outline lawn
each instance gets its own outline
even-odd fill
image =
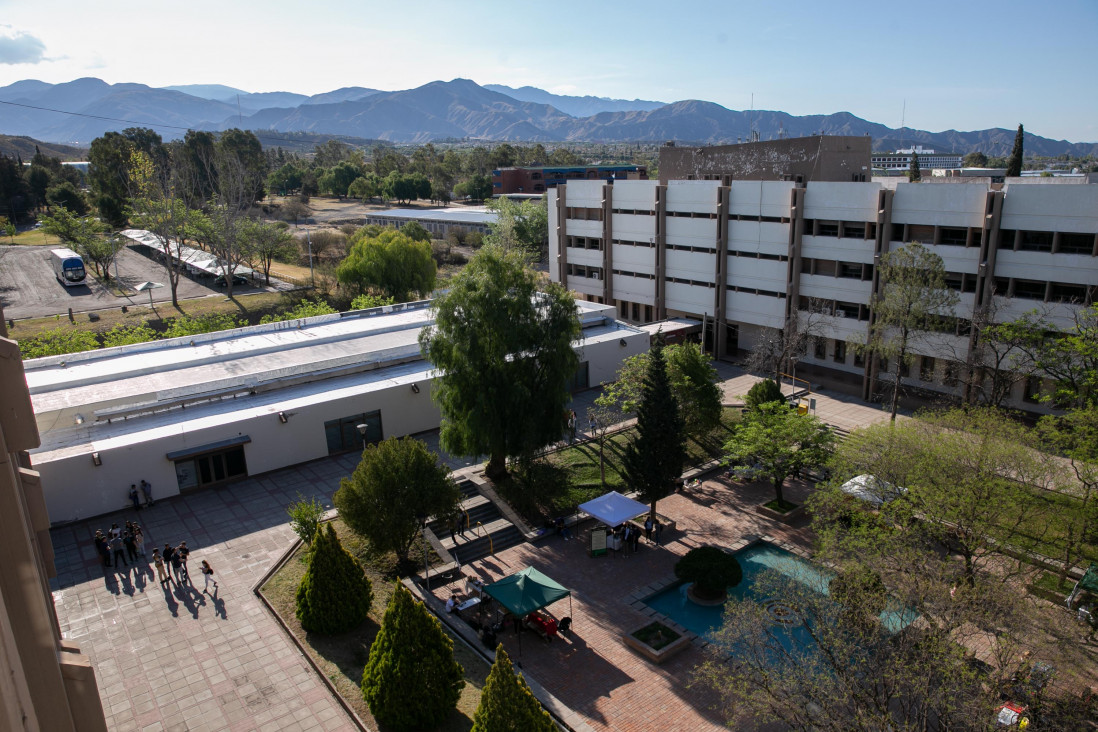
[[[41,229],[31,229],[16,234],[13,242],[11,238],[6,236],[0,237],[0,244],[27,246],[52,246],[57,247],[62,246],[60,239],[55,236],[48,234]]]
[[[303,631],[295,615],[295,594],[306,569],[303,546],[259,589],[310,654],[341,695],[371,729],[379,728],[363,699],[360,688],[361,678],[368,656],[368,650],[379,630],[381,621],[397,577],[397,564],[394,555],[379,556],[371,552],[367,544],[337,519],[332,523],[344,547],[361,561],[372,583],[374,598],[370,618],[359,628],[338,636],[324,636]],[[490,667],[482,658],[455,637],[454,642],[454,656],[465,670],[466,684],[456,709],[439,729],[443,732],[466,732],[472,727],[474,714]],[[409,703],[414,703],[413,690],[409,690]],[[420,549],[413,548],[411,553],[414,557]]]
[[[635,435],[635,428],[630,427],[606,438],[603,442],[601,462],[599,442],[595,440],[582,441],[551,453],[543,460],[532,464],[516,466],[510,479],[498,487],[502,495],[533,526],[540,526],[557,516],[573,513],[578,505],[611,490],[629,491],[622,463],[625,448]],[[724,408],[720,425],[702,438],[688,438],[686,467],[696,466],[721,456],[724,442],[729,438],[734,424],[739,421],[741,410],[737,408]],[[605,462],[605,486],[602,479],[601,463]]]

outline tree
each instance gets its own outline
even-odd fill
[[[962,163],[964,167],[973,168],[984,168],[988,167],[988,159],[987,155],[979,151],[974,151],[964,156]]]
[[[786,399],[782,392],[778,383],[769,379],[763,379],[752,386],[744,398],[745,408],[749,411],[755,411],[760,405],[772,403],[785,403]]]
[[[108,132],[93,141],[89,152],[89,183],[93,198],[102,218],[113,228],[123,228],[127,222],[128,208],[132,205],[131,199],[140,198],[148,192],[146,180],[132,180],[131,175],[134,153],[141,153],[148,161],[149,169],[166,173],[168,154],[159,135],[150,129],[138,128],[128,128],[121,133]]]
[[[336,277],[341,284],[355,287],[360,295],[368,286],[393,297],[399,302],[405,302],[416,296],[427,297],[435,287],[436,267],[429,243],[414,241],[397,229],[386,229],[376,236],[369,236],[369,232],[361,230],[352,237],[348,256],[337,266]]]
[[[917,152],[913,152],[908,173],[910,182],[920,182],[922,178],[920,163]]]
[[[1056,454],[1064,456],[1068,463],[1068,472],[1062,490],[1076,498],[1070,504],[1053,513],[1053,526],[1062,564],[1059,575],[1060,587],[1066,591],[1068,587],[1068,575],[1071,569],[1084,560],[1084,544],[1098,540],[1098,532],[1094,527],[1098,526],[1098,407],[1091,405],[1085,408],[1076,409],[1063,416],[1045,416],[1039,425],[1044,443]]]
[[[364,201],[375,198],[381,195],[381,184],[376,175],[371,173],[365,176],[360,176],[353,181],[348,188],[347,193],[348,196]]]
[[[232,128],[221,133],[216,144],[216,155],[218,172],[217,191],[220,196],[240,205],[249,206],[262,199],[266,194],[264,186],[268,172],[267,160],[263,153],[262,144],[253,132]],[[231,160],[240,171],[233,174],[241,180],[232,182],[232,186],[240,190],[226,190],[226,183],[223,178],[226,160]]]
[[[42,217],[43,230],[56,237],[79,253],[82,257],[91,262],[106,281],[110,280],[110,269],[122,248],[121,242],[115,237],[103,237],[108,227],[93,216],[78,216],[65,207],[56,207],[53,214]]]
[[[789,318],[782,329],[763,327],[744,365],[748,371],[770,375],[778,383],[784,370],[795,371],[796,365],[806,354],[814,339],[827,336],[834,320],[830,313],[830,304],[817,298],[811,298],[807,309],[798,310]]]
[[[871,299],[872,318],[866,342],[856,349],[893,361],[894,367],[890,413],[894,422],[898,409],[903,375],[914,359],[912,349],[919,344],[927,342],[931,334],[942,329],[952,315],[959,296],[946,285],[946,271],[941,257],[920,244],[915,242],[883,255],[879,269],[881,292]]]
[[[431,242],[431,235],[418,221],[411,221],[401,226],[399,231],[413,241],[422,242]]]
[[[93,263],[96,269],[103,277],[105,281],[110,281],[110,269],[123,247],[122,240],[115,236],[105,236],[94,235],[86,237],[79,242],[78,251],[83,258]]]
[[[788,505],[783,496],[783,488],[787,478],[823,465],[829,460],[834,444],[834,436],[830,429],[814,416],[800,413],[783,403],[770,402],[759,405],[747,414],[725,446],[726,456],[733,462],[760,465],[762,471],[772,482],[779,508]]]
[[[453,194],[459,198],[468,198],[477,201],[490,197],[492,194],[492,183],[490,178],[486,175],[473,175],[469,180],[463,181],[455,185]]]
[[[671,389],[662,343],[658,340],[651,351],[643,384],[641,400],[637,409],[636,435],[625,448],[622,463],[628,481],[638,492],[642,501],[649,503],[652,519],[656,518],[657,501],[673,492],[681,475],[686,458],[685,439],[685,422],[679,410],[679,405]]]
[[[163,336],[165,338],[173,338],[191,336],[211,332],[215,332],[243,327],[246,323],[241,319],[230,313],[210,313],[194,317],[186,316],[169,319],[169,324]]]
[[[13,245],[14,245],[14,237],[17,233],[17,229],[16,225],[5,217],[0,216],[0,233],[9,236]]]
[[[547,245],[548,239],[548,216],[546,200],[514,202],[506,197],[490,200],[487,207],[498,214],[496,220],[489,224],[489,234],[484,240],[488,243],[495,243],[506,249],[516,248],[533,257],[538,257]]]
[[[325,514],[324,506],[315,496],[308,499],[299,494],[298,500],[287,507],[287,513],[290,517],[290,526],[307,547],[311,547],[314,539],[317,535]]]
[[[533,694],[521,673],[516,674],[511,661],[502,644],[497,647],[495,660],[488,675],[474,718],[472,732],[554,732],[558,729],[552,718]]]
[[[316,533],[308,566],[296,593],[296,616],[306,631],[330,635],[342,633],[357,627],[368,617],[372,602],[372,586],[359,561],[342,546],[331,523]]]
[[[357,310],[375,308],[394,304],[395,300],[391,297],[384,297],[367,293],[355,297],[352,301],[351,306],[351,310]]]
[[[382,621],[381,628],[371,646],[361,685],[363,696],[373,715],[379,723],[394,730],[420,730],[437,728],[455,708],[464,684],[464,670],[453,657],[453,641],[443,630],[438,620],[398,581]],[[415,690],[415,700],[409,699],[409,690]]]
[[[267,185],[268,189],[281,195],[288,195],[300,190],[302,186],[303,176],[303,172],[292,162],[283,165],[269,174],[267,180]]]
[[[460,494],[438,457],[421,441],[409,437],[388,439],[364,449],[361,461],[350,478],[343,478],[333,500],[343,519],[353,530],[366,538],[377,551],[392,551],[405,560],[409,550],[422,529],[426,517],[452,515],[460,499]]]
[[[1007,162],[1006,171],[1005,175],[1008,177],[1016,177],[1021,175],[1024,153],[1024,132],[1023,125],[1019,124],[1016,134],[1011,152]]]
[[[88,212],[88,207],[83,196],[70,181],[60,181],[49,186],[45,197],[48,204],[57,207],[64,207],[80,217]]]
[[[433,300],[435,322],[421,332],[420,343],[424,355],[439,372],[433,395],[442,412],[441,439],[443,447],[455,455],[490,455],[486,473],[494,479],[506,476],[506,457],[529,454],[559,438],[564,425],[564,409],[570,395],[568,385],[579,364],[571,343],[581,334],[574,297],[557,283],[543,283],[538,275],[526,268],[522,255],[486,245],[452,281],[449,291]]]
[[[291,308],[279,313],[271,313],[263,316],[260,320],[261,324],[308,318],[337,313],[338,311],[318,296],[313,300],[301,300]]]
[[[86,351],[98,348],[98,343],[93,333],[69,328],[56,328],[25,339],[20,339],[18,343],[23,358],[28,359]]]
[[[342,198],[348,194],[349,186],[361,176],[361,170],[349,162],[341,162],[329,170],[320,177],[318,183],[322,192],[326,192]]]
[[[742,569],[736,556],[716,546],[700,546],[690,550],[675,564],[674,571],[677,578],[694,583],[694,594],[701,599],[712,600],[726,598],[727,588],[737,586],[742,580]]]
[[[243,221],[242,236],[246,239],[247,243],[244,249],[255,268],[262,270],[267,285],[270,285],[270,271],[274,261],[288,259],[295,256],[298,251],[294,237],[285,224],[268,222],[251,219]]]

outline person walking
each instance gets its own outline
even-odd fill
[[[152,559],[156,569],[158,579],[162,587],[166,586],[171,580],[158,549],[153,548]]]
[[[470,528],[469,521],[469,516],[467,511],[463,510],[462,509],[459,519],[460,524],[459,533],[464,539],[465,533]]]
[[[218,583],[213,580],[214,571],[207,560],[202,560],[201,567],[202,574],[204,575],[205,585],[203,593],[207,593],[210,584],[212,583],[216,591],[218,587]]]
[[[112,566],[110,559],[110,550],[108,542],[101,530],[97,530],[94,539],[96,549],[101,557],[104,567],[108,567]]]
[[[457,520],[455,516],[451,514],[447,520],[447,529],[452,543],[456,544]]]
[[[143,479],[140,485],[145,501],[145,507],[152,507],[154,504],[152,493],[151,484],[147,481]]]
[[[123,538],[123,542],[129,559],[136,564],[137,559],[136,540],[134,534],[131,532],[126,532]]]
[[[125,552],[123,539],[119,536],[114,536],[110,541],[110,546],[112,553],[112,563],[116,569],[120,560],[124,565],[128,567],[128,563],[125,557]]]
[[[135,484],[131,484],[129,491],[129,497],[132,503],[135,510],[140,510],[141,506],[139,500],[137,488]]]
[[[189,582],[189,574],[187,562],[189,554],[189,550],[186,545],[186,541],[182,541],[179,547],[177,547],[175,553],[179,558],[181,562],[181,567],[183,580]]]
[[[574,443],[576,438],[577,425],[578,419],[576,414],[574,410],[570,410],[570,418],[569,422],[570,430],[570,442]]]

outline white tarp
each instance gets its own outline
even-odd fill
[[[895,486],[873,475],[863,474],[853,478],[842,485],[841,490],[847,494],[865,501],[876,507],[880,507],[885,503],[899,497],[905,492],[904,488]]]
[[[610,526],[616,526],[649,511],[649,506],[629,498],[615,491],[613,491],[583,504],[577,508],[582,511]]]

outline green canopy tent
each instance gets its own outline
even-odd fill
[[[1067,607],[1070,608],[1074,600],[1082,589],[1098,596],[1098,563],[1092,562],[1084,574],[1066,600]]]
[[[569,612],[571,616],[571,591],[534,568],[530,567],[484,587],[484,591],[498,602],[518,619],[568,596]],[[521,634],[518,647],[521,655]]]

